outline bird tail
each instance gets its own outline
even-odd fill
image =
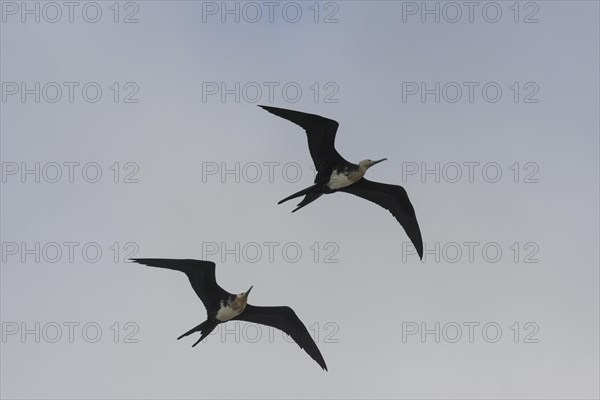
[[[292,213],[297,211],[301,208],[305,206],[314,201],[323,195],[323,193],[311,192],[309,192],[304,198],[297,206],[292,212]]]
[[[191,346],[194,347],[201,341],[206,337],[216,328],[217,324],[211,321],[207,320],[202,323],[191,329],[177,338],[179,340],[184,337],[188,336],[193,333],[197,331],[201,331],[201,337]]]
[[[278,202],[278,204],[281,204],[289,200],[305,195],[313,191],[317,188],[317,184],[311,186],[293,194]]]

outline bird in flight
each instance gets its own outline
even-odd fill
[[[289,196],[277,203],[280,204],[303,195],[305,197],[292,212],[296,211],[314,201],[324,194],[334,193],[339,191],[353,194],[370,201],[390,211],[406,232],[416,249],[421,259],[423,255],[423,247],[421,234],[414,209],[404,188],[398,185],[392,185],[370,181],[363,177],[369,168],[387,159],[372,160],[368,159],[363,160],[356,164],[350,163],[341,156],[334,147],[335,136],[339,125],[336,121],[313,114],[273,107],[260,105],[265,110],[280,117],[288,120],[302,127],[307,133],[309,150],[317,172],[313,185]]]
[[[231,294],[220,287],[216,281],[215,272],[215,263],[208,261],[184,259],[133,258],[129,260],[143,265],[180,271],[186,274],[196,294],[205,306],[207,313],[207,320],[178,337],[178,340],[195,332],[200,332],[201,336],[193,345],[193,347],[210,334],[218,325],[231,320],[240,320],[269,326],[281,330],[287,334],[314,360],[325,370],[328,370],[325,362],[316,344],[313,340],[305,326],[292,309],[286,306],[253,306],[246,302],[252,286],[245,292],[237,294]]]

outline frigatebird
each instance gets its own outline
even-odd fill
[[[130,260],[143,265],[180,271],[186,274],[196,294],[204,305],[207,312],[207,320],[178,337],[178,340],[195,332],[200,332],[202,336],[191,346],[193,347],[210,334],[218,325],[231,320],[240,320],[270,326],[286,333],[313,359],[325,370],[328,368],[316,344],[313,340],[305,326],[292,309],[287,306],[254,306],[247,303],[248,296],[253,287],[252,286],[245,292],[237,294],[231,294],[220,287],[216,281],[215,270],[215,263],[209,261],[186,259],[131,258]]]
[[[339,125],[337,121],[317,115],[292,110],[260,105],[265,110],[280,117],[288,120],[302,127],[307,133],[309,150],[317,172],[313,185],[289,196],[277,203],[279,204],[304,195],[303,199],[292,212],[296,211],[314,201],[324,194],[340,191],[355,195],[375,203],[391,212],[404,229],[415,247],[421,259],[423,255],[423,247],[421,234],[414,209],[404,188],[400,186],[369,181],[363,177],[369,168],[387,159],[372,160],[368,159],[363,160],[356,164],[350,163],[341,156],[334,147],[335,136]]]

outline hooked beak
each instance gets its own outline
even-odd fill
[[[377,160],[372,162],[371,166],[375,165],[379,163],[387,160],[387,158],[382,158],[384,159]]]

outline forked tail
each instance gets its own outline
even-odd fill
[[[299,197],[308,193],[316,189],[317,185],[315,184],[298,192],[291,195],[282,200],[279,201],[278,204],[281,204],[289,200]]]
[[[314,201],[323,195],[323,193],[313,192],[311,192],[307,194],[306,195],[302,201],[297,205],[296,209],[293,210],[292,213],[297,211],[301,208],[305,206]]]
[[[191,334],[197,331],[201,331],[201,337],[191,346],[194,347],[201,341],[206,337],[216,328],[217,324],[211,321],[207,320],[193,328],[180,336],[176,339],[178,340]]]
[[[293,194],[278,202],[279,205],[289,200],[305,195],[304,199],[296,206],[298,207],[291,212],[295,212],[301,208],[307,205],[320,197],[323,193],[320,188],[317,184],[315,184],[298,192]]]

